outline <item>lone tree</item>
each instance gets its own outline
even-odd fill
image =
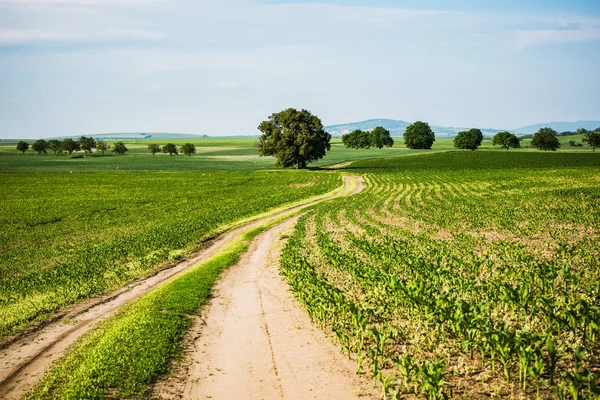
[[[113,152],[118,155],[124,155],[128,150],[128,149],[122,141],[121,141],[114,143],[112,150],[112,152]]]
[[[62,145],[60,141],[56,139],[52,139],[48,141],[49,149],[55,154],[62,152]]]
[[[178,154],[178,150],[175,144],[171,143],[167,143],[169,144],[164,145],[162,149],[162,150],[163,153],[167,153],[172,156],[172,155],[176,155]]]
[[[454,147],[458,149],[463,149],[476,150],[481,144],[483,139],[483,135],[480,129],[474,128],[467,131],[460,131],[454,139]]]
[[[84,151],[85,155],[89,153],[91,153],[93,148],[96,148],[96,144],[95,139],[91,137],[81,136],[78,141],[81,149]]]
[[[308,163],[323,158],[330,147],[331,135],[324,131],[321,120],[306,110],[299,111],[293,108],[289,108],[278,113],[272,114],[268,120],[261,122],[258,128],[263,134],[259,140],[258,146],[260,156],[274,156],[277,160],[277,165],[285,167],[295,166],[299,169],[305,168]]]
[[[29,149],[29,145],[27,142],[23,141],[19,141],[16,147],[17,150],[22,152],[22,154]]]
[[[394,145],[394,141],[391,137],[390,132],[386,129],[380,126],[375,128],[370,132],[371,146],[381,149],[384,147],[391,147]]]
[[[161,149],[159,145],[155,144],[149,144],[148,147],[148,151],[149,149],[153,156],[154,155],[157,153],[161,152]]]
[[[181,146],[181,152],[186,155],[189,156],[190,156],[196,153],[196,149],[193,143],[187,143]]]
[[[594,131],[587,131],[584,133],[584,137],[582,138],[582,142],[587,143],[587,145],[592,147],[592,151],[595,151],[595,148],[600,146],[600,128],[598,128]]]
[[[67,151],[69,155],[71,155],[73,151],[78,151],[80,150],[80,146],[79,142],[74,141],[72,138],[65,138],[62,143],[62,148],[66,151]]]
[[[417,121],[407,127],[404,136],[404,141],[407,148],[414,149],[430,149],[432,145],[435,140],[435,135],[427,122]]]
[[[101,152],[102,156],[106,150],[107,151],[110,147],[104,140],[98,140],[96,143],[96,149]]]
[[[533,138],[531,142],[532,147],[542,150],[547,151],[547,150],[556,151],[561,145],[557,137],[557,132],[551,128],[546,127],[541,129],[535,133]]]
[[[507,150],[512,147],[513,148],[520,148],[520,139],[515,135],[507,131],[503,131],[496,134],[493,138],[492,144],[495,146],[498,145]]]
[[[49,147],[49,145],[47,141],[42,139],[40,139],[33,143],[32,148],[38,155],[45,154],[46,154]]]
[[[370,148],[372,142],[370,133],[365,131],[359,130],[355,130],[351,132],[342,136],[342,141],[344,145],[348,148],[358,149],[363,148]]]

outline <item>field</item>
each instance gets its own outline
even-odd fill
[[[369,184],[362,194],[321,205],[302,219],[282,255],[282,269],[293,289],[315,322],[332,331],[345,352],[357,361],[357,371],[370,375],[382,388],[382,396],[397,398],[413,393],[426,398],[456,397],[465,398],[509,397],[598,398],[600,352],[600,271],[598,267],[600,222],[600,159],[597,155],[457,152],[427,156],[355,162],[348,170],[363,175]]]
[[[0,231],[0,337],[16,333],[34,321],[43,319],[67,305],[114,289],[167,263],[176,261],[198,249],[202,241],[215,234],[225,225],[280,205],[327,192],[339,185],[339,177],[331,174],[293,171],[285,173],[275,172],[164,173],[160,174],[135,173],[33,174],[0,174],[1,195]]]
[[[178,359],[185,358],[183,340],[211,297],[211,288],[225,269],[240,262],[260,233],[290,216],[276,213],[308,199],[319,199],[300,219],[281,254],[280,269],[296,297],[319,328],[331,333],[339,349],[355,363],[357,375],[372,380],[384,398],[598,398],[600,379],[600,271],[598,267],[600,223],[600,154],[566,145],[573,137],[560,137],[564,147],[556,153],[525,149],[499,150],[486,139],[480,151],[454,151],[451,139],[438,139],[431,151],[412,151],[398,143],[390,149],[350,150],[334,139],[331,152],[307,171],[277,169],[271,157],[258,158],[254,138],[195,138],[196,156],[149,155],[146,142],[128,141],[129,152],[126,156],[96,155],[76,159],[63,155],[16,154],[13,143],[0,141],[0,227],[0,357],[13,350],[17,356],[41,337],[28,337],[72,307],[129,285],[142,285],[157,271],[166,271],[219,243],[210,239],[239,225],[240,230],[211,256],[126,302],[72,341],[27,397],[32,398],[154,398],[156,381],[172,373]],[[331,192],[343,183],[364,181],[367,187],[351,187],[333,200]],[[57,326],[79,326],[80,320],[58,319]],[[4,393],[4,369],[0,368],[0,398]],[[182,140],[160,140],[158,144],[186,142]],[[267,223],[265,213],[278,218]],[[256,225],[244,225],[254,216]]]

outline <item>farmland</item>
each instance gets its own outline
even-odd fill
[[[600,222],[600,158],[593,154],[583,155],[514,152],[509,155],[475,152],[356,162],[347,170],[363,175],[368,189],[358,195],[323,204],[301,219],[282,254],[282,270],[296,295],[316,323],[333,332],[342,350],[356,361],[357,372],[369,375],[381,389],[383,397],[399,398],[412,394],[428,398],[454,397],[461,398],[507,397],[597,398],[600,355],[600,271],[598,267]]]
[[[204,240],[216,234],[226,225],[284,204],[327,192],[340,184],[337,175],[294,171],[286,173],[276,172],[220,173],[174,173],[162,174],[126,173],[56,174],[0,174],[2,209],[0,213],[0,267],[0,337],[16,333],[33,322],[45,319],[65,306],[114,289],[140,276],[150,273],[166,263],[172,263],[197,250]]]

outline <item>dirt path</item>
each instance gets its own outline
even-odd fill
[[[0,350],[0,399],[14,399],[21,398],[41,377],[46,368],[54,361],[58,359],[75,340],[99,322],[113,315],[119,308],[169,280],[178,276],[188,269],[214,255],[233,239],[253,228],[296,212],[317,203],[334,197],[351,194],[361,190],[364,185],[360,177],[345,175],[344,185],[333,195],[301,204],[280,209],[266,217],[255,219],[224,234],[192,258],[145,279],[141,279],[111,294],[76,305],[61,318],[32,333],[23,336],[11,342]]]
[[[356,364],[341,354],[338,346],[310,321],[309,317],[291,293],[287,284],[279,274],[278,265],[279,255],[284,243],[282,235],[292,229],[298,217],[294,217],[259,235],[240,262],[226,271],[215,288],[215,294],[187,336],[187,358],[176,369],[175,374],[155,387],[156,394],[164,398],[205,399],[333,399],[378,398],[369,381],[355,374]]]

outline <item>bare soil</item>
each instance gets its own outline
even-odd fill
[[[187,353],[185,360],[174,368],[174,374],[155,386],[155,395],[170,399],[328,399],[380,398],[367,378],[355,374],[356,364],[340,353],[339,347],[314,324],[291,293],[287,284],[279,274],[278,267],[279,255],[287,234],[298,219],[294,217],[261,234],[253,243],[249,251],[237,265],[227,270],[215,289],[213,297],[188,334],[186,339]]]

